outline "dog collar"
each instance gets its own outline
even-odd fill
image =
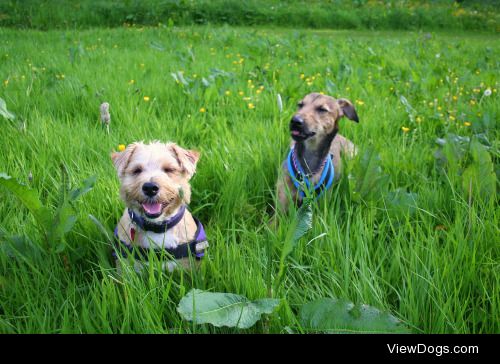
[[[160,223],[153,223],[148,221],[141,216],[134,213],[134,211],[129,208],[128,211],[129,216],[136,225],[143,230],[147,231],[151,231],[157,233],[165,233],[165,232],[179,223],[183,217],[186,209],[186,205],[182,205],[177,213],[173,216],[165,220]]]
[[[296,157],[293,145],[290,149],[287,160],[287,168],[293,183],[299,192],[299,196],[303,198],[305,197],[304,184],[307,190],[311,190],[316,194],[316,198],[318,198],[327,190],[332,186],[334,177],[334,166],[332,160],[332,156],[329,154],[325,159],[321,176],[317,184],[311,187],[310,175],[305,173],[299,161]]]
[[[125,258],[126,258],[130,255],[139,260],[144,259],[148,259],[148,255],[151,250],[161,259],[166,254],[171,256],[175,259],[179,259],[186,258],[192,255],[199,261],[204,255],[204,251],[208,244],[205,231],[203,225],[197,218],[193,217],[196,223],[197,227],[194,239],[185,243],[181,243],[175,248],[164,248],[160,249],[146,248],[132,245],[119,239],[118,232],[118,227],[115,229],[114,234],[116,238],[115,244],[115,248],[112,253],[112,256],[116,259],[118,259],[118,254]],[[131,240],[135,240],[133,236]]]

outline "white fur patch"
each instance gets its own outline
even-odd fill
[[[140,236],[140,240],[138,241],[141,246],[145,248],[153,247],[155,249],[160,249],[164,248],[169,249],[174,249],[177,247],[178,243],[172,231],[170,230],[165,233],[157,233],[149,231],[141,231]]]

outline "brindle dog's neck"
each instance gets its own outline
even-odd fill
[[[308,140],[304,141],[296,142],[295,146],[297,153],[297,157],[299,158],[299,162],[303,169],[305,173],[310,174],[317,173],[323,162],[328,154],[333,140],[336,135],[338,130],[334,130],[333,132],[324,136],[323,139],[314,141],[314,142]]]

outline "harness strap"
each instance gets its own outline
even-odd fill
[[[294,147],[291,147],[287,160],[288,171],[294,185],[297,189],[301,198],[305,198],[304,185],[307,189],[311,189],[311,182],[299,162],[295,157],[294,152]],[[334,166],[332,160],[332,156],[328,155],[324,163],[324,165],[320,179],[316,185],[314,185],[313,189],[317,199],[323,194],[323,192],[329,189],[333,183],[334,177]]]
[[[197,225],[197,228],[194,239],[188,242],[179,244],[176,248],[162,248],[160,249],[146,248],[129,244],[119,239],[118,234],[118,228],[115,228],[114,235],[116,236],[114,249],[111,255],[116,259],[118,259],[118,254],[125,258],[131,255],[136,259],[140,260],[143,259],[147,259],[151,249],[160,259],[166,254],[171,256],[175,259],[180,259],[188,257],[193,254],[196,260],[200,260],[204,255],[204,249],[198,252],[196,250],[197,245],[200,244],[207,248],[208,244],[204,228],[200,221],[194,217],[193,217]]]
[[[133,222],[143,230],[147,231],[151,231],[157,233],[165,233],[169,229],[173,227],[179,223],[182,219],[184,215],[186,209],[186,205],[181,205],[178,212],[170,218],[160,223],[153,223],[148,221],[141,216],[135,213],[132,209],[127,209],[129,216]]]

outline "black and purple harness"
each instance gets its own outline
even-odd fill
[[[201,222],[193,216],[194,221],[196,222],[197,228],[194,239],[185,243],[181,243],[175,248],[151,249],[132,245],[119,239],[118,234],[118,227],[115,228],[114,234],[116,238],[115,246],[111,256],[118,260],[118,254],[125,258],[131,255],[138,260],[147,258],[152,249],[159,258],[166,254],[171,256],[176,259],[188,258],[191,254],[199,261],[204,255],[204,249],[198,252],[196,250],[196,246],[201,243],[206,243],[207,240],[204,228]],[[175,215],[159,224],[149,222],[139,215],[135,214],[131,209],[128,209],[128,213],[131,219],[137,226],[143,230],[158,233],[165,233],[171,228],[177,225],[181,220],[186,209],[184,204]],[[132,242],[135,238],[135,229],[131,228],[130,235]]]

